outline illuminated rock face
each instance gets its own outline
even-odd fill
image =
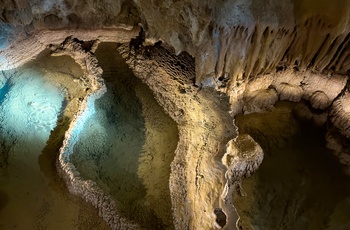
[[[16,32],[16,37],[20,36],[39,30],[49,29],[86,28],[92,29],[121,27],[130,28],[136,25],[140,25],[144,28],[149,41],[156,41],[160,39],[175,48],[176,53],[186,51],[196,59],[196,84],[200,85],[209,78],[217,85],[225,84],[228,91],[256,76],[274,72],[278,68],[282,69],[287,66],[293,66],[301,70],[310,69],[315,72],[329,71],[345,75],[350,68],[350,61],[348,44],[350,28],[350,23],[347,13],[350,8],[350,3],[345,0],[337,0],[336,2],[308,0],[299,0],[284,2],[273,0],[257,0],[243,1],[239,0],[217,1],[213,0],[201,1],[144,1],[140,0],[128,1],[118,0],[114,1],[108,0],[92,1],[62,0],[56,3],[49,0],[17,0],[15,1],[2,1],[2,9],[0,29],[4,33],[2,40],[14,40],[12,30]],[[288,87],[283,87],[285,91],[290,93],[299,91]]]
[[[69,161],[77,125],[90,107],[88,102],[103,93],[104,85],[100,78],[102,73],[94,56],[95,49],[99,42],[116,42],[122,44],[118,49],[138,78],[149,86],[158,102],[177,124],[179,131],[179,141],[171,168],[169,183],[174,227],[178,229],[211,229],[216,228],[233,229],[238,218],[230,199],[226,199],[231,184],[240,183],[240,177],[235,177],[235,168],[245,167],[251,174],[262,161],[262,152],[256,147],[253,160],[238,157],[234,167],[224,160],[240,142],[235,139],[238,134],[231,115],[269,110],[279,100],[301,102],[297,115],[320,125],[327,123],[333,127],[327,135],[328,147],[333,150],[343,164],[350,168],[350,156],[347,144],[350,136],[350,124],[348,75],[350,68],[350,20],[348,16],[350,4],[347,0],[326,1],[306,0],[285,1],[271,0],[184,1],[108,0],[93,1],[63,0],[54,3],[49,0],[18,0],[10,1],[0,0],[0,31],[0,69],[5,70],[20,66],[32,59],[49,46],[55,55],[70,54],[86,73],[81,77],[87,94],[79,103],[79,110],[72,115],[73,120],[62,147],[58,167],[72,192],[81,196],[96,206],[110,227],[120,229],[126,226],[138,229],[138,225],[120,216],[113,202],[96,184],[84,181]],[[135,39],[139,31],[141,25],[145,34]]]
[[[220,77],[232,79],[231,89],[238,82],[245,79],[274,71],[277,66],[287,66],[294,65],[301,69],[311,68],[316,71],[331,70],[343,74],[350,68],[348,43],[350,27],[347,15],[350,5],[347,0],[338,0],[334,2],[309,0],[299,0],[284,2],[273,0],[252,0],[246,1],[236,0],[220,1],[216,0],[198,1],[180,1],[166,0],[151,1],[136,0],[132,1],[110,0],[91,1],[63,0],[56,2],[49,0],[17,0],[13,1],[1,1],[2,7],[1,21],[12,25],[25,27],[27,32],[39,29],[78,28],[111,28],[122,25],[132,27],[140,23],[146,31],[147,38],[156,39],[161,39],[175,48],[176,53],[186,51],[196,58],[197,85],[208,77],[213,77],[215,81]],[[5,32],[9,29],[2,23],[0,28]]]

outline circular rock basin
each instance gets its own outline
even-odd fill
[[[147,229],[173,229],[172,223],[171,206],[169,186],[170,164],[173,159],[178,140],[177,128],[175,122],[168,117],[154,99],[148,87],[135,77],[122,58],[116,50],[118,44],[112,43],[101,43],[95,53],[100,65],[104,71],[104,75],[107,92],[99,99],[95,100],[95,113],[88,118],[71,155],[71,160],[84,179],[92,180],[108,194],[114,198],[119,214]]]
[[[235,198],[235,206],[241,218],[240,229],[331,229],[350,229],[349,215],[350,211],[350,177],[345,174],[337,158],[326,148],[325,135],[325,130],[297,120],[293,115],[293,104],[285,102],[279,102],[271,112],[258,114],[240,115],[236,116],[236,120],[240,133],[248,133],[261,145],[264,151],[264,159],[258,170],[249,178],[243,179],[241,195]]]

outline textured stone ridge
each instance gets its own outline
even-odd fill
[[[303,99],[309,101],[311,108],[321,110],[326,110],[331,107],[334,101],[347,87],[348,76],[336,74],[317,74],[309,70],[304,71],[292,69],[286,69],[272,74],[260,75],[257,77],[248,81],[243,82],[232,91],[226,91],[227,87],[221,88],[218,85],[217,89],[225,92],[229,95],[233,113],[236,114],[242,112],[247,114],[248,113],[257,112],[267,110],[278,100],[286,100],[294,102],[299,102]]]
[[[128,30],[121,28],[115,28],[113,29],[98,29],[93,31],[84,29],[64,30],[48,30],[44,29],[27,36],[17,36],[16,40],[12,41],[11,45],[7,46],[0,50],[0,69],[4,70],[16,68],[26,63],[34,58],[51,44],[59,44],[69,36],[73,36],[78,39],[85,41],[98,40],[102,42],[127,42],[138,34],[140,28],[135,28]]]
[[[345,93],[335,100],[331,108],[330,113],[330,118],[335,127],[337,127],[343,135],[350,139],[350,94],[347,90]]]
[[[176,229],[214,229],[217,224],[217,215],[222,214],[219,210],[225,208],[224,201],[221,197],[226,182],[225,175],[226,167],[220,162],[226,150],[226,143],[236,135],[236,129],[229,114],[229,104],[226,96],[208,88],[200,90],[193,85],[194,81],[193,71],[190,57],[182,56],[180,60],[172,51],[160,46],[132,48],[130,52],[128,43],[118,47],[119,51],[137,76],[151,88],[157,101],[161,104],[167,113],[177,122],[179,131],[179,142],[175,153],[175,157],[171,165],[170,186],[174,224]],[[173,63],[179,63],[185,67],[183,71],[179,73],[172,70]],[[230,208],[225,212],[234,214],[228,218],[234,222],[238,218],[232,206],[226,206]],[[226,226],[226,229],[232,229],[233,226]]]

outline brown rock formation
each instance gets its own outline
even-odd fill
[[[226,205],[234,206],[232,197],[235,191],[240,190],[240,186],[241,180],[245,177],[249,177],[253,172],[257,170],[261,163],[263,159],[263,151],[259,144],[255,142],[253,138],[247,134],[243,134],[232,140],[230,140],[227,145],[227,151],[224,156],[222,160],[227,169],[225,176],[227,181],[225,187],[224,191],[222,195]],[[231,217],[238,214],[234,213],[230,213],[230,208],[224,206],[224,211],[228,212],[227,219],[227,225],[226,223],[220,226],[228,229],[236,227],[236,223],[239,221]]]
[[[325,1],[305,0],[284,1],[272,0],[226,0],[187,1],[159,0],[148,1],[102,0],[96,1],[62,0],[55,3],[49,0],[0,0],[0,40],[4,45],[0,45],[0,70],[10,69],[26,63],[52,44],[61,46],[51,46],[56,53],[71,55],[86,73],[81,80],[85,85],[86,95],[67,135],[63,153],[75,124],[86,108],[90,93],[102,92],[101,71],[93,55],[93,44],[102,41],[123,43],[119,50],[137,76],[150,87],[159,103],[179,126],[179,141],[175,158],[171,165],[170,188],[175,229],[193,229],[234,228],[233,224],[238,218],[229,200],[223,198],[224,188],[234,176],[230,163],[222,163],[228,141],[236,136],[237,132],[231,116],[241,112],[248,113],[269,110],[277,100],[301,101],[306,100],[310,105],[303,103],[299,109],[299,115],[322,126],[327,122],[337,128],[346,138],[350,138],[350,121],[348,75],[350,68],[350,21],[348,16],[350,2],[346,0]],[[76,179],[71,186],[75,192],[96,205],[112,228],[120,229],[130,224],[124,218],[118,219],[112,202],[105,197],[95,202],[96,196],[89,197],[85,192],[95,186],[90,184],[80,190],[82,182]],[[344,165],[350,165],[347,150],[337,136],[329,134],[329,144]],[[257,149],[254,160],[243,158],[236,164],[255,166],[242,174],[248,174],[257,168],[263,157]],[[60,157],[63,170],[69,176],[76,172]],[[145,34],[134,39],[140,29],[137,25],[142,27]],[[104,197],[96,187],[94,195]],[[84,42],[78,43],[73,41],[71,36]],[[164,46],[160,46],[158,41],[162,41]],[[92,46],[85,50],[83,46]],[[147,44],[155,46],[142,46]]]
[[[187,54],[178,58],[170,51],[161,47],[146,47],[129,53],[128,45],[122,45],[119,50],[136,75],[148,85],[154,93],[155,97],[169,115],[177,122],[179,131],[179,142],[175,153],[176,155],[171,165],[170,186],[174,224],[176,229],[211,229],[215,226],[216,218],[214,211],[218,208],[223,208],[221,196],[225,182],[225,166],[220,162],[226,149],[225,145],[235,134],[235,128],[228,111],[227,97],[209,89],[198,90],[193,85],[193,78],[192,60]],[[182,70],[182,74],[177,74],[176,67],[174,72],[172,63],[177,63],[181,66],[187,67]]]
[[[336,128],[337,127],[340,131],[340,132],[348,138],[350,138],[350,107],[349,109],[350,94],[347,90],[345,93],[335,100],[331,108],[330,113],[330,118]]]

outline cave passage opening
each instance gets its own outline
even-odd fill
[[[264,151],[264,159],[258,170],[249,178],[242,179],[243,196],[234,196],[234,204],[241,218],[240,226],[245,229],[350,229],[349,215],[350,211],[350,177],[344,171],[339,161],[326,147],[325,134],[326,130],[309,123],[297,119],[293,113],[296,103],[285,102],[277,102],[271,112],[244,115],[240,114],[235,117],[240,133],[246,133],[250,135],[260,144]]]
[[[118,213],[130,220],[134,221],[144,228],[149,229],[173,229],[169,186],[170,164],[174,157],[178,139],[178,132],[176,124],[163,110],[154,99],[151,90],[137,78],[129,68],[117,50],[118,43],[100,43],[95,53],[99,63],[103,70],[103,76],[108,91],[100,98],[95,101],[95,113],[88,118],[84,125],[71,157],[72,162],[84,179],[95,181],[99,187],[114,198]]]

